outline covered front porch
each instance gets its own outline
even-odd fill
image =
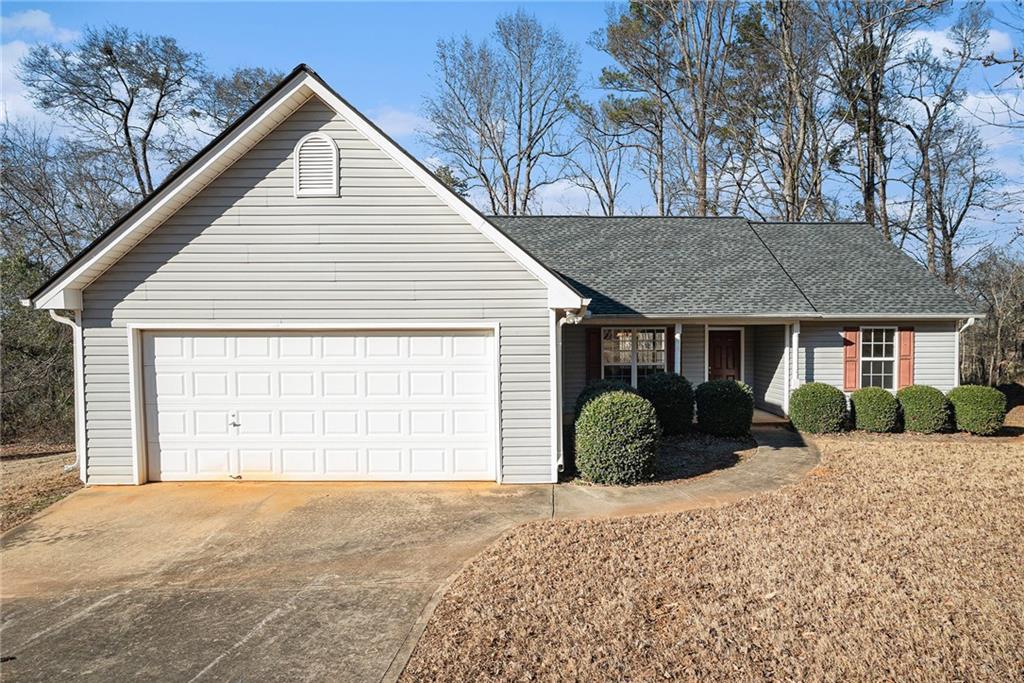
[[[799,320],[636,320],[601,319],[594,317],[575,325],[563,325],[561,337],[562,368],[561,401],[567,423],[571,423],[576,398],[588,383],[602,379],[618,379],[635,385],[645,375],[662,371],[674,371],[684,376],[695,386],[710,379],[737,379],[749,385],[754,393],[756,410],[754,419],[757,424],[785,423],[789,395],[798,378],[794,350],[799,348]]]

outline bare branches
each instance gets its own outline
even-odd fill
[[[471,180],[471,187],[485,191],[491,213],[511,215],[530,213],[538,189],[565,177],[572,146],[563,136],[563,129],[571,116],[569,102],[575,97],[579,58],[575,47],[566,43],[556,30],[544,28],[536,19],[521,10],[497,19],[494,38],[496,47],[485,41],[477,43],[467,36],[442,40],[437,44],[437,93],[425,101],[425,111],[433,127],[423,137],[460,175]]]
[[[35,46],[19,65],[19,76],[26,86],[33,101],[40,109],[62,114],[90,146],[120,155],[135,181],[134,192],[139,195],[149,194],[154,186],[155,155],[161,152],[172,158],[196,146],[182,125],[188,118],[196,92],[196,85],[204,73],[203,62],[199,55],[182,50],[172,38],[132,33],[123,28],[111,27],[101,30],[87,29],[81,41],[71,48],[57,44]]]

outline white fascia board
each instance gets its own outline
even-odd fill
[[[873,321],[905,321],[928,320],[962,320],[967,317],[984,318],[985,314],[976,314],[972,316],[944,314],[882,314],[857,313],[853,314],[823,314],[816,317],[826,320],[835,320],[858,321],[864,320]]]
[[[55,303],[60,301],[54,295],[65,289],[77,289],[81,298],[80,287],[76,288],[76,281],[96,265],[102,263],[104,258],[128,237],[161,211],[184,190],[200,181],[203,174],[232,151],[235,146],[263,124],[266,119],[274,114],[278,107],[289,100],[301,89],[307,87],[308,76],[296,79],[290,87],[284,88],[259,111],[253,114],[250,120],[222,140],[203,160],[181,176],[154,198],[145,210],[112,233],[94,252],[52,284],[35,298],[35,308],[69,308]],[[207,179],[203,186],[211,182]]]
[[[321,99],[343,117],[365,137],[370,140],[453,210],[546,286],[548,291],[548,307],[554,309],[579,309],[584,305],[581,296],[535,259],[444,185],[360,114],[313,77],[307,75],[305,83]]]
[[[49,293],[45,293],[38,298],[34,304],[37,309],[50,310],[82,310],[83,306],[82,290],[68,287],[55,290]]]

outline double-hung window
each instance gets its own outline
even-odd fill
[[[888,327],[866,327],[861,329],[861,352],[860,357],[861,387],[879,387],[892,390],[895,386],[896,358],[896,328]]]
[[[620,380],[636,386],[639,379],[651,374],[666,371],[666,328],[602,328],[602,378]]]

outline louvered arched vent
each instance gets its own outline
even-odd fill
[[[330,137],[321,133],[312,133],[302,138],[295,147],[294,189],[296,197],[323,196],[337,196],[339,192],[339,162],[337,146]]]

